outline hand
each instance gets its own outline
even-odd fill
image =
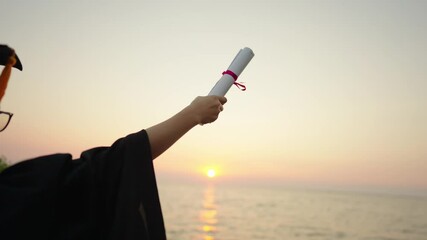
[[[198,124],[204,124],[213,122],[217,119],[220,112],[223,111],[223,106],[227,101],[228,100],[224,97],[220,96],[208,96],[202,97],[198,96],[200,97],[195,98],[191,104],[188,107],[193,113]]]

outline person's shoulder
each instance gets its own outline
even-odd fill
[[[57,162],[68,161],[72,160],[72,155],[67,153],[55,153],[57,154],[46,155],[37,157],[30,159],[25,160],[17,164],[36,164],[34,163],[43,164],[49,164],[52,162]]]
[[[65,153],[58,153],[56,154],[47,155],[25,160],[17,163],[5,169],[1,174],[7,174],[10,172],[24,172],[29,171],[34,172],[42,170],[56,169],[61,168],[69,162],[73,160],[71,154]]]

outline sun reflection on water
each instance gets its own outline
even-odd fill
[[[218,222],[217,215],[217,206],[215,202],[215,189],[213,185],[208,185],[205,190],[204,193],[203,203],[203,207],[200,212],[200,217],[199,217],[201,225],[202,237],[201,239],[206,240],[215,240],[215,235],[217,231],[217,226]]]

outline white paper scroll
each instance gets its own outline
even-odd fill
[[[235,75],[239,76],[254,56],[254,55],[253,51],[249,48],[248,49],[247,47],[240,50],[230,65],[227,70],[232,71]],[[208,95],[211,95],[224,96],[231,87],[234,84],[235,80],[232,76],[228,74],[224,74],[209,93]]]

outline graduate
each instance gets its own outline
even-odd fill
[[[166,239],[163,219],[152,161],[164,152],[189,130],[198,125],[214,122],[217,118],[227,100],[221,96],[206,96],[197,98],[189,105],[167,120],[156,125],[119,139],[109,147],[97,147],[83,152],[79,159],[73,160],[70,154],[55,154],[24,161],[9,167],[0,173],[0,239],[86,239],[91,240],[104,239],[113,240],[142,239],[159,240]],[[0,45],[0,64],[4,66],[0,79],[0,101],[4,97],[12,68],[22,69],[22,65],[14,50],[5,45]],[[6,120],[0,123],[0,131],[4,131],[12,118],[12,113],[0,111],[1,118]]]

